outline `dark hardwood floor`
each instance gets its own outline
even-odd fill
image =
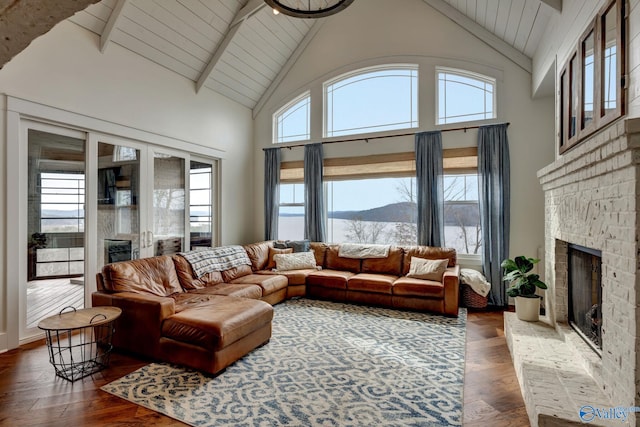
[[[49,363],[47,349],[43,341],[38,341],[0,355],[0,426],[59,426],[63,427],[88,426],[170,426],[184,424],[101,391],[99,387],[145,365],[147,361],[116,353],[112,355],[110,367],[106,370],[73,383],[55,376],[53,368]],[[530,426],[503,332],[503,312],[492,312],[470,311],[468,315],[464,396],[464,426],[514,427]]]

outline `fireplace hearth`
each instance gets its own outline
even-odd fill
[[[577,245],[568,244],[568,295],[569,299],[568,308],[569,322],[572,327],[601,357],[602,353],[602,287],[601,272],[602,258],[601,251]]]

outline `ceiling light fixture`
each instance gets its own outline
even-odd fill
[[[298,18],[319,18],[329,16],[337,13],[343,10],[351,4],[355,0],[264,0],[266,4],[273,8],[275,14],[277,12],[290,16]]]

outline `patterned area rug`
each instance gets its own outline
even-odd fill
[[[105,386],[102,390],[194,426],[457,426],[462,424],[462,399],[464,366],[466,310],[461,309],[459,319],[429,314],[300,299],[287,301],[275,306],[272,339],[268,344],[252,352],[215,377],[170,365],[153,363]]]

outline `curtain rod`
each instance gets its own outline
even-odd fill
[[[349,139],[335,140],[319,142],[322,144],[328,144],[348,142],[363,141],[367,143],[371,140],[397,137],[410,136],[414,135],[421,132],[414,132],[410,133],[387,135],[355,138]],[[477,129],[483,126],[492,126],[490,125],[474,125],[476,126],[471,126],[443,129],[439,131],[443,132],[462,131],[466,132],[468,130],[473,129]],[[306,146],[309,143],[301,143],[297,144],[283,146],[280,148],[285,148],[289,149]],[[503,124],[508,126],[511,124],[508,122],[504,123],[498,123],[495,125]],[[268,149],[273,147],[263,148],[263,151]]]

